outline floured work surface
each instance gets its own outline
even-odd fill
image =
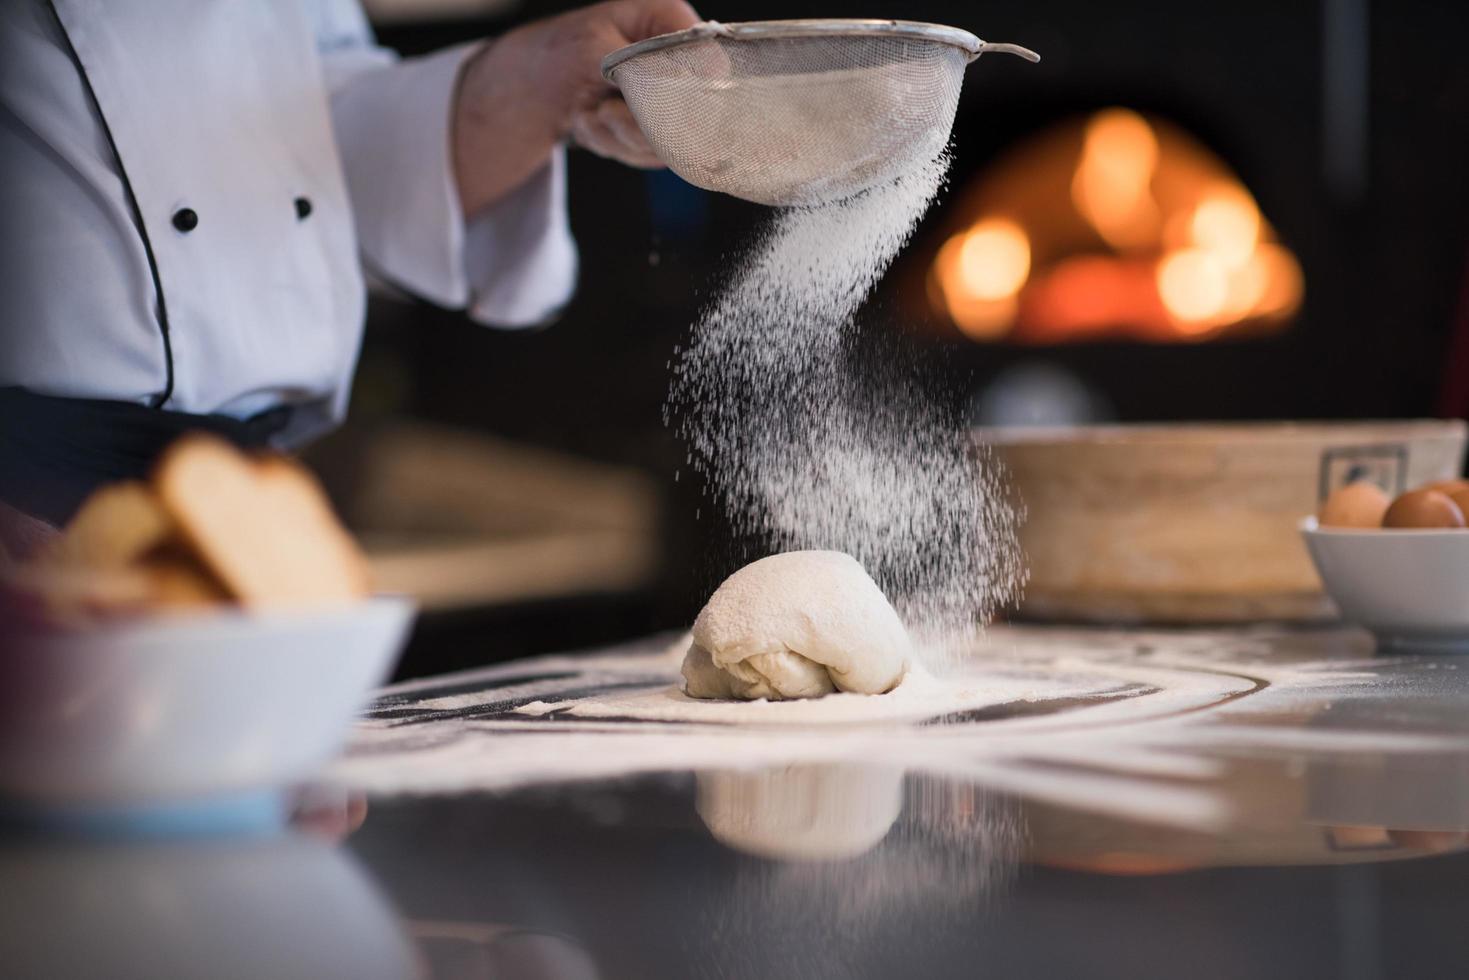
[[[1366,635],[1350,630],[1136,631],[1010,627],[993,629],[959,674],[941,679],[917,674],[886,696],[837,695],[806,702],[709,702],[687,698],[678,688],[682,643],[671,635],[601,653],[546,657],[390,687],[361,722],[331,779],[374,794],[461,792],[644,773],[725,770],[845,762],[939,775],[1102,812],[1117,811],[1197,826],[1230,819],[1228,800],[1206,792],[1206,785],[1230,756],[1297,753],[1462,752],[1469,748],[1469,722],[1456,710],[1459,663],[1452,659],[1374,658]],[[1354,716],[1353,704],[1380,705],[1406,679],[1445,687],[1437,707],[1418,690],[1412,712],[1373,709]]]

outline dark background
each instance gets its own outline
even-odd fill
[[[1067,118],[1116,103],[1171,119],[1212,147],[1242,178],[1305,272],[1306,302],[1290,330],[1260,339],[1163,346],[1115,343],[1029,348],[967,342],[949,329],[913,321],[911,297],[897,296],[911,263],[927,264],[945,207],[941,198],[875,298],[881,328],[909,333],[954,397],[968,398],[1017,365],[1058,365],[1099,396],[1119,420],[1412,417],[1463,412],[1445,391],[1469,252],[1469,80],[1463,50],[1469,6],[1459,2],[1215,2],[1199,4],[1038,0],[1024,4],[861,3],[702,3],[700,14],[718,21],[807,16],[892,17],[949,23],[990,39],[1020,42],[1043,53],[1039,66],[996,55],[970,66],[954,132],[956,190],[1013,142]],[[670,357],[730,257],[762,218],[765,209],[691,188],[670,174],[635,172],[579,151],[570,154],[570,213],[582,256],[579,293],[554,324],[532,331],[487,330],[454,313],[388,299],[373,304],[351,424],[402,415],[477,429],[647,471],[665,487],[665,577],[641,598],[584,600],[429,621],[409,657],[409,673],[685,625],[725,566],[722,530],[691,479],[672,480],[685,452],[661,421]],[[409,55],[500,31],[577,5],[528,1],[500,20],[379,25],[379,40]]]

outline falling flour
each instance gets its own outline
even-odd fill
[[[929,656],[963,648],[990,614],[1016,596],[1024,579],[1015,533],[1016,513],[1005,496],[996,463],[968,437],[960,415],[902,364],[863,356],[855,343],[858,311],[940,189],[949,163],[944,154],[899,180],[838,204],[778,211],[702,314],[675,364],[667,415],[690,446],[690,459],[734,527],[760,553],[818,548],[854,555],[883,589]]]

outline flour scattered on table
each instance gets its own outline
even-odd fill
[[[672,686],[625,690],[560,701],[537,700],[514,709],[516,713],[528,716],[562,715],[581,719],[618,718],[662,723],[789,728],[886,724],[935,721],[949,716],[1017,702],[1096,695],[1113,686],[1104,684],[1099,692],[1097,679],[1077,675],[1050,678],[1034,674],[994,672],[978,678],[938,678],[920,668],[912,668],[893,692],[881,697],[842,692],[811,700],[758,700],[747,702],[693,698]]]
[[[1414,670],[1412,661],[1369,661],[1370,640],[1352,631],[1100,631],[999,627],[986,638],[991,653],[941,677],[914,669],[892,693],[879,697],[839,693],[813,700],[733,702],[690,699],[677,686],[679,656],[689,639],[666,636],[596,655],[546,657],[388,688],[354,732],[347,754],[330,771],[333,782],[380,794],[476,791],[651,773],[861,764],[964,780],[998,791],[1191,828],[1215,826],[1229,817],[1229,801],[1209,787],[1231,757],[1289,750],[1323,754],[1462,751],[1469,734],[1459,722],[1440,732],[1363,730],[1354,722],[1354,706]],[[1314,727],[1281,726],[1281,717],[1317,719]]]

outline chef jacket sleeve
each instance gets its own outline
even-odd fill
[[[330,100],[333,125],[350,196],[359,247],[368,274],[441,306],[466,310],[478,321],[506,327],[542,323],[568,300],[576,285],[577,255],[567,218],[564,148],[557,148],[544,167],[510,195],[466,220],[457,193],[451,153],[451,111],[459,70],[476,46],[458,46],[425,57],[404,59],[377,45],[357,0],[317,0],[310,4]]]

